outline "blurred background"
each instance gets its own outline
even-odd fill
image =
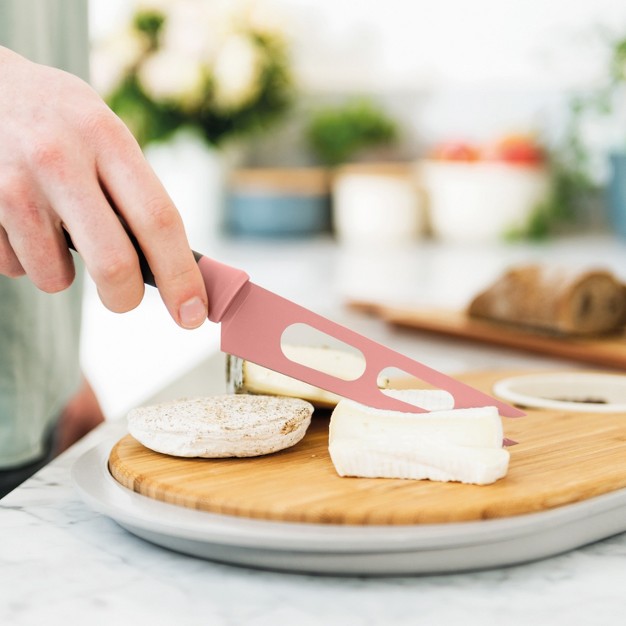
[[[435,1],[295,0],[90,0],[92,84],[130,127],[182,214],[192,246],[245,269],[261,284],[333,318],[346,314],[344,302],[356,299],[461,305],[510,263],[552,256],[569,264],[608,263],[620,272],[626,231],[626,6],[613,0],[439,0]],[[84,353],[85,369],[100,392],[108,414],[119,415],[218,347],[218,329],[210,323],[190,334],[173,326],[155,293],[148,291],[144,305],[121,319],[103,310],[94,292],[86,304]],[[449,371],[468,367],[458,356],[437,357],[437,345],[420,338],[417,352],[431,348],[432,365]],[[402,350],[411,346],[405,337],[390,334],[380,338]],[[344,322],[368,332],[372,331],[359,317]],[[133,345],[132,358],[119,359],[126,345]],[[474,363],[477,351],[468,350],[468,360]]]
[[[201,243],[216,233],[251,236],[309,235],[332,231],[341,241],[381,236],[380,224],[393,216],[375,216],[376,198],[395,199],[399,205],[396,229],[408,237],[436,236],[440,238],[541,237],[571,229],[622,229],[622,217],[611,214],[605,191],[611,186],[614,202],[621,193],[612,171],[624,169],[619,157],[626,149],[626,110],[622,85],[626,77],[626,6],[611,0],[541,1],[454,0],[408,2],[389,0],[382,8],[379,2],[315,0],[137,0],[91,0],[92,76],[94,85],[131,127],[185,211],[191,238]],[[351,222],[369,212],[373,235],[352,231]],[[170,181],[171,159],[190,175],[186,183]],[[455,216],[480,211],[482,229],[474,234],[470,221]],[[189,191],[194,169],[201,168],[195,191]],[[406,190],[407,176],[414,188]]]

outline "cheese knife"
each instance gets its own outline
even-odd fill
[[[454,400],[454,408],[467,408],[496,405],[501,415],[512,417],[525,415],[522,411],[428,366],[410,358],[305,308],[252,282],[247,272],[222,263],[194,251],[194,256],[205,282],[209,303],[208,320],[221,324],[221,350],[225,352],[371,407],[379,409],[420,413],[427,411],[423,408],[386,395],[378,386],[378,376],[382,370],[393,367],[450,393]],[[344,380],[287,358],[280,345],[284,331],[295,324],[305,324],[359,350],[365,358],[365,370],[357,380]],[[136,238],[127,228],[127,232],[137,252],[144,282],[156,287],[155,278]],[[68,246],[76,250],[69,234],[64,231]]]

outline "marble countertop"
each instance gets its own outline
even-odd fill
[[[380,578],[319,576],[270,572],[220,564],[174,553],[141,540],[83,504],[71,483],[70,470],[76,459],[93,446],[124,433],[124,421],[112,418],[0,502],[0,624],[14,626],[83,624],[194,624],[262,626],[289,624],[342,626],[446,624],[622,624],[626,598],[623,583],[626,566],[626,533],[538,562],[487,571],[448,575]],[[376,320],[348,311],[340,305],[346,297],[368,297],[456,305],[509,262],[525,259],[549,258],[571,264],[610,265],[623,279],[626,275],[626,249],[620,242],[599,238],[554,242],[547,246],[506,246],[447,249],[432,245],[380,255],[343,251],[327,240],[304,246],[288,242],[279,246],[223,244],[214,255],[248,270],[256,281],[331,316],[374,338],[448,372],[485,368],[573,367],[561,361],[389,329]],[[166,322],[157,312],[160,303],[149,298],[121,336],[124,316],[110,317],[88,302],[88,329],[98,327],[99,337],[86,339],[94,351],[104,341],[137,342],[146,352],[118,361],[133,383],[127,388],[122,376],[106,377],[116,363],[93,359],[89,369],[112,412],[120,414],[139,401],[218,391],[224,386],[214,329],[201,330],[208,338],[200,349],[197,340],[185,340],[156,384],[149,364],[155,359],[154,336]],[[150,328],[143,328],[141,315],[158,318]],[[166,345],[176,342],[176,332],[162,339]]]

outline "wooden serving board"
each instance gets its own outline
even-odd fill
[[[278,521],[364,525],[397,525],[443,523],[506,517],[541,511],[590,498],[626,487],[626,414],[565,413],[552,410],[529,410],[523,418],[503,418],[505,435],[519,442],[510,448],[510,466],[506,478],[487,486],[391,479],[340,478],[335,471],[327,451],[328,413],[316,414],[304,439],[293,448],[270,455],[247,459],[181,459],[153,452],[140,444],[129,435],[120,440],[110,452],[109,467],[115,479],[129,489],[158,500],[215,513]],[[465,375],[459,378],[490,393],[494,381],[515,373],[482,372]]]
[[[464,311],[433,308],[390,307],[357,303],[355,308],[375,314],[392,325],[459,338],[536,353],[609,368],[626,369],[626,333],[602,337],[584,338],[559,337],[528,331],[504,324],[469,317]]]

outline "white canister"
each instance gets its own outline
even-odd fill
[[[333,179],[332,196],[333,227],[338,238],[342,243],[353,244],[391,245],[407,243],[416,240],[424,230],[423,205],[419,191],[415,183],[410,166],[405,164],[352,164],[338,168]]]

